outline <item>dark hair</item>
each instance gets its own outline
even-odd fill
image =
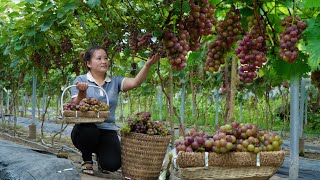
[[[91,69],[88,67],[87,66],[87,62],[90,61],[95,51],[98,50],[102,49],[106,51],[107,53],[106,49],[101,46],[94,46],[90,48],[85,52],[81,52],[80,55],[80,59],[85,61],[84,62],[85,65],[88,69],[89,70]]]
[[[95,51],[101,49],[105,50],[107,52],[103,47],[99,46],[94,46],[90,48],[83,54],[83,58],[86,64],[87,61],[90,61]]]

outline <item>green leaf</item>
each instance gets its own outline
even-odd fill
[[[42,12],[46,12],[47,11],[54,6],[53,5],[51,2],[46,3],[48,4],[42,4],[46,6],[44,8],[43,6]]]
[[[65,12],[74,11],[72,10],[76,9],[76,4],[73,2],[69,2],[62,7],[62,8],[64,11]]]
[[[205,53],[205,51],[201,51],[203,52],[192,52],[188,55],[187,64],[191,66],[193,66],[199,64],[199,62],[202,62],[202,59]]]
[[[219,0],[209,0],[208,2],[212,4],[217,4],[221,1]]]
[[[15,18],[20,16],[21,15],[17,12],[13,12],[8,15],[8,16],[12,18]]]
[[[306,42],[306,52],[309,53],[310,58],[309,56],[308,64],[311,68],[311,70],[315,70],[320,68],[320,45],[319,47],[320,41],[320,17],[316,18],[318,19],[309,19],[307,22],[308,26],[304,33],[304,38]]]
[[[45,32],[45,31],[49,30],[54,21],[55,20],[50,20],[52,21],[47,21],[40,25],[41,31]]]
[[[320,1],[318,0],[305,0],[304,7],[305,8],[309,8],[320,7]]]
[[[11,46],[10,48],[10,45],[8,45],[5,50],[3,54],[4,55],[9,55],[11,51],[10,50]]]
[[[278,56],[274,57],[274,59],[272,59],[272,66],[270,67],[273,67],[275,72],[278,76],[282,77],[283,80],[290,80],[292,75],[295,74],[302,76],[306,73],[310,71],[310,68],[307,63],[307,58],[304,54],[300,52],[299,55],[298,59],[292,64],[289,63],[284,61]]]
[[[88,0],[88,5],[92,8],[94,8],[96,6],[100,6],[101,2],[100,0]]]
[[[22,49],[24,46],[19,42],[17,42],[14,47],[14,50],[18,51]]]
[[[33,29],[29,30],[31,29],[28,30],[25,32],[26,36],[33,37],[36,33],[37,32]]]
[[[25,0],[25,2],[32,4],[33,4],[38,0]]]
[[[287,7],[292,7],[293,5],[293,4],[292,0],[278,0],[278,3],[282,4]]]

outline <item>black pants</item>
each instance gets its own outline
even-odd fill
[[[72,141],[76,148],[80,150],[82,154],[83,161],[92,161],[92,153],[96,153],[98,162],[100,166],[103,170],[107,170],[112,172],[118,170],[121,166],[121,151],[120,142],[116,131],[108,130],[98,129],[96,125],[91,123],[85,124],[76,124],[73,129],[71,133],[71,137]]]

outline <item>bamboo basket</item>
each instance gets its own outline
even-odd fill
[[[101,123],[105,121],[108,117],[110,113],[109,111],[102,111],[98,112],[92,111],[84,111],[86,112],[77,111],[65,110],[63,109],[63,105],[64,95],[68,88],[74,87],[77,85],[72,85],[65,88],[62,93],[60,103],[61,103],[61,107],[62,117],[63,121],[69,124],[91,123]],[[105,90],[102,88],[98,86],[92,85],[88,85],[88,87],[93,87],[101,89],[106,97],[107,101],[107,105],[109,106],[109,101],[108,96]]]
[[[285,151],[272,151],[270,152],[262,152],[258,154],[247,152],[232,152],[224,154],[218,154],[213,152],[207,153],[189,152],[179,152],[177,159],[177,164],[179,167],[179,175],[181,179],[188,180],[202,179],[219,180],[264,180],[268,179],[274,175],[278,170],[283,163],[285,158]]]
[[[122,171],[123,177],[127,179],[142,180],[146,179],[150,180],[155,179],[155,180],[159,177],[163,162],[171,136],[150,135],[139,133],[131,133],[127,135],[121,134],[121,149]]]

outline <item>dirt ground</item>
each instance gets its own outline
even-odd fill
[[[0,130],[0,140],[5,140],[13,142],[17,144],[24,145],[32,148],[44,150],[55,154],[61,158],[66,158],[73,162],[73,163],[79,170],[81,165],[82,159],[79,153],[77,153],[70,140],[69,137],[62,137],[59,143],[55,142],[55,147],[62,147],[62,145],[69,147],[75,151],[75,152],[68,150],[62,150],[57,148],[53,148],[49,147],[43,143],[38,139],[32,139],[28,138],[27,134],[20,133],[19,135],[13,136],[13,134],[9,132],[4,132]],[[121,170],[111,173],[102,173],[98,171],[96,164],[94,165],[95,176],[86,175],[81,173],[81,179],[85,180],[89,180],[114,179],[122,179]],[[311,151],[307,150],[309,151],[305,151],[304,156],[305,158],[314,159],[320,160],[320,151]],[[312,139],[305,139],[304,146],[313,146],[320,147],[320,138],[314,138]],[[284,178],[276,177],[278,176],[273,176],[270,180],[284,180]]]

